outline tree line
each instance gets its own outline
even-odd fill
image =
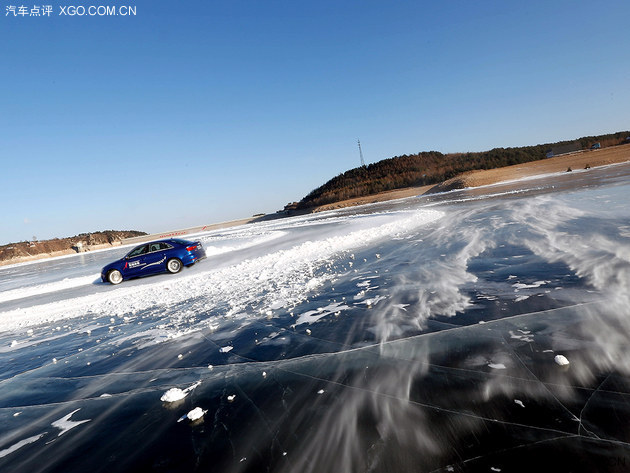
[[[321,186],[313,190],[298,203],[297,209],[305,209],[349,199],[407,187],[437,184],[466,171],[491,169],[538,160],[546,158],[546,154],[551,148],[577,142],[582,149],[589,149],[591,145],[598,142],[604,147],[626,143],[629,131],[603,135],[583,137],[576,140],[563,141],[555,143],[512,148],[495,148],[489,151],[445,154],[437,151],[421,152],[415,154],[398,156],[382,160],[374,163],[349,170],[333,178]]]

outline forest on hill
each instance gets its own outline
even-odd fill
[[[574,145],[579,149],[589,149],[594,143],[600,143],[601,147],[613,146],[626,143],[630,132],[626,131],[603,135],[583,137],[578,139],[538,145],[512,148],[495,148],[489,151],[445,154],[437,151],[432,151],[394,157],[349,170],[333,178],[311,192],[292,208],[307,209],[348,199],[370,195],[386,191],[408,187],[437,184],[466,171],[485,169],[491,169],[538,160],[545,159],[550,150],[568,145]]]

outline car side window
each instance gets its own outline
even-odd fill
[[[172,248],[172,246],[166,243],[162,242],[159,245],[161,250],[166,250]]]
[[[144,254],[148,252],[148,245],[144,245],[133,250],[133,251],[129,253],[127,257],[129,258],[138,256]]]
[[[161,245],[158,243],[153,243],[155,244],[151,244],[150,247],[149,251],[151,252],[158,251],[161,249]]]

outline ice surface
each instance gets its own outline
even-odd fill
[[[93,274],[93,275],[75,278],[66,278],[60,281],[51,282],[47,284],[31,286],[25,288],[21,288],[0,292],[0,303],[20,299],[57,292],[68,289],[91,285],[100,282],[100,274]]]
[[[64,472],[103,471],[262,471],[278,472],[361,471],[627,471],[623,463],[630,455],[627,421],[630,416],[630,209],[630,171],[618,167],[596,180],[581,172],[585,186],[562,190],[560,181],[538,183],[528,191],[496,187],[494,196],[484,196],[472,190],[254,224],[198,235],[213,255],[181,273],[127,281],[115,287],[93,281],[101,266],[116,257],[115,251],[0,270],[0,426],[0,471]],[[570,368],[558,368],[555,356],[571,359]]]
[[[372,223],[376,225],[315,241],[306,241],[292,247],[243,261],[238,264],[215,270],[207,267],[201,272],[171,280],[162,280],[154,284],[130,287],[122,285],[114,290],[41,304],[26,308],[19,308],[0,313],[0,329],[7,330],[83,316],[87,313],[124,315],[168,304],[176,304],[193,298],[200,293],[206,293],[211,302],[232,305],[231,313],[237,312],[246,303],[251,303],[260,287],[266,289],[265,302],[269,307],[280,298],[291,304],[303,299],[305,291],[310,291],[330,279],[332,275],[313,276],[313,270],[327,264],[333,259],[351,249],[363,247],[370,243],[399,234],[403,234],[440,218],[443,214],[436,210],[421,210],[391,215],[385,214],[374,217]]]

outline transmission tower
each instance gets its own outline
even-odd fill
[[[358,141],[358,145],[360,156],[361,166],[364,167],[365,165],[365,164],[362,152],[360,140],[358,138],[357,143]]]

